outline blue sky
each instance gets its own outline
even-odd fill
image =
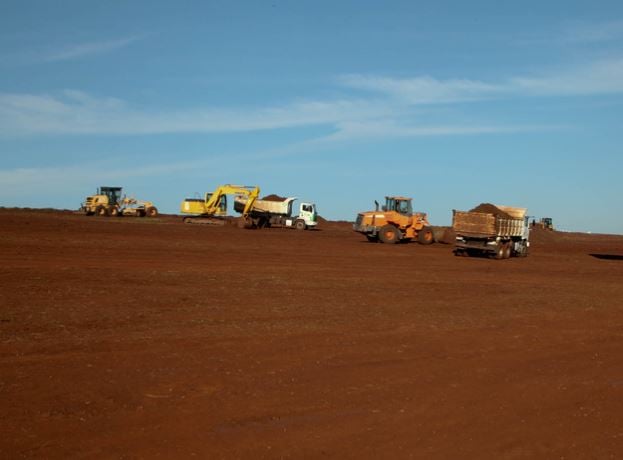
[[[0,19],[0,206],[75,208],[100,185],[122,185],[129,194],[154,201],[163,212],[176,212],[183,197],[204,193],[225,182],[260,186],[263,194],[275,193],[315,201],[324,218],[350,220],[389,193],[413,196],[415,209],[428,212],[432,224],[449,225],[452,209],[468,209],[482,202],[528,207],[531,215],[552,217],[560,229],[623,234],[623,154],[623,2],[377,1],[108,1],[3,1]]]

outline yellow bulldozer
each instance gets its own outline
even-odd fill
[[[430,244],[434,242],[433,232],[425,213],[413,212],[412,207],[412,199],[400,196],[386,196],[386,204],[379,210],[378,202],[376,202],[376,210],[358,213],[353,229],[358,232],[364,234],[369,241],[373,242],[394,243],[415,240],[422,244]]]
[[[122,195],[122,187],[114,187],[102,186],[97,189],[96,195],[87,196],[80,209],[85,215],[108,216],[119,216],[154,217],[158,216],[158,210],[154,204],[149,201],[139,200],[135,198]]]
[[[246,198],[246,202],[242,211],[242,223],[246,226],[250,226],[249,216],[249,212],[252,208],[260,193],[259,187],[255,186],[250,186],[226,184],[217,187],[213,192],[207,192],[203,198],[187,198],[181,203],[180,212],[186,215],[182,220],[186,223],[196,223],[212,225],[224,225],[226,221],[227,211],[227,195],[242,196]]]

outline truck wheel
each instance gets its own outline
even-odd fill
[[[434,241],[434,234],[431,228],[429,227],[423,227],[418,233],[417,237],[420,244],[429,245],[427,244],[432,244]]]
[[[239,222],[239,227],[242,228],[247,229],[251,229],[255,228],[255,224],[251,218],[247,217],[243,217]]]
[[[157,217],[158,215],[158,211],[156,207],[148,207],[145,211],[147,217]]]
[[[495,249],[495,253],[493,254],[493,258],[497,260],[499,260],[504,259],[505,249],[505,245],[501,244],[498,244]]]
[[[296,230],[305,230],[306,228],[306,226],[305,221],[299,219],[295,221],[295,225],[294,225]]]
[[[511,258],[512,248],[510,241],[509,243],[506,243],[503,248],[503,258],[506,259]]]
[[[381,242],[394,244],[399,242],[402,238],[402,234],[399,229],[389,224],[382,227],[379,232],[379,237]]]

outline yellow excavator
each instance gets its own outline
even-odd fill
[[[224,225],[227,220],[227,195],[244,196],[246,199],[246,203],[242,212],[242,219],[245,226],[251,226],[251,222],[249,218],[249,213],[260,193],[259,187],[255,186],[250,186],[226,184],[217,187],[213,192],[209,192],[205,194],[204,198],[186,198],[181,204],[180,209],[181,213],[187,215],[182,219],[186,223],[196,223],[212,225]]]

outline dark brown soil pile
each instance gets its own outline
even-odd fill
[[[260,199],[267,201],[282,202],[286,200],[288,198],[277,196],[279,195],[271,194]]]
[[[508,219],[514,218],[494,205],[489,203],[482,203],[469,211],[472,212],[489,213],[500,217]]]

